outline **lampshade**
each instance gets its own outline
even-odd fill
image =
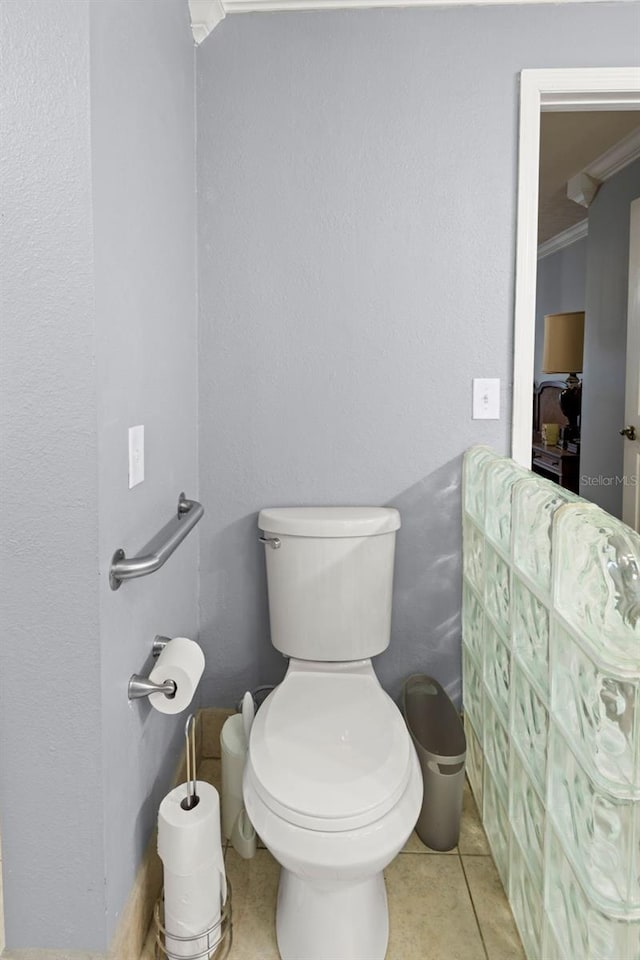
[[[581,372],[583,368],[584,324],[585,314],[583,310],[578,312],[552,314],[544,316],[544,345],[542,370],[546,373],[574,373]]]

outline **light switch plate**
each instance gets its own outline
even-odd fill
[[[128,435],[129,465],[128,476],[129,474],[129,487],[130,489],[144,481],[144,425],[138,425],[129,428]]]
[[[500,379],[496,378],[473,378],[473,419],[500,419]]]

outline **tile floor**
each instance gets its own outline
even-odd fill
[[[502,888],[470,790],[465,789],[463,816],[458,848],[446,853],[437,853],[424,846],[414,832],[401,853],[385,871],[390,912],[390,939],[386,960],[526,960],[506,897]],[[224,856],[227,872],[233,891],[233,946],[228,960],[280,960],[276,944],[274,919],[279,867],[266,849],[260,848],[253,859],[243,860],[230,847]],[[210,759],[201,762],[199,776],[219,788],[220,760]],[[151,932],[140,960],[153,960],[153,936]]]

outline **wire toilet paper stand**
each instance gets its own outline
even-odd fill
[[[155,953],[156,960],[205,960],[225,960],[229,955],[232,943],[231,902],[231,886],[227,881],[227,898],[222,910],[220,919],[209,928],[196,936],[190,937],[180,937],[170,933],[171,941],[181,948],[178,954],[174,946],[170,949],[166,947],[167,932],[163,924],[164,914],[163,895],[155,905],[154,916],[156,930]],[[193,951],[188,952],[189,945],[195,945]],[[202,942],[206,937],[206,946],[202,949]]]
[[[226,886],[226,899],[221,905],[221,917],[209,927],[197,934],[183,937],[167,931],[164,925],[164,889],[155,905],[154,918],[156,932],[155,947],[155,960],[225,960],[230,953],[233,937],[232,930],[231,885],[227,879]],[[187,794],[180,805],[188,811],[199,803],[197,789],[195,734],[195,717],[190,714],[185,725],[185,739],[187,778]],[[167,937],[171,942],[171,947],[167,947]]]

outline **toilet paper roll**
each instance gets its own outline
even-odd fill
[[[204,669],[205,661],[204,654],[196,641],[183,637],[175,637],[166,644],[148,678],[156,683],[163,683],[172,679],[176,684],[176,695],[170,698],[161,693],[150,694],[149,700],[152,706],[161,713],[174,714],[181,712],[191,703]]]
[[[207,942],[207,938],[198,936],[220,920],[222,904],[226,901],[226,881],[220,831],[220,805],[218,792],[208,783],[197,781],[196,794],[199,798],[198,804],[190,810],[183,809],[181,803],[187,795],[187,785],[183,784],[170,792],[161,803],[158,816],[158,853],[163,863],[164,879],[164,906],[165,946],[168,958],[192,957],[211,949],[220,939],[219,933]],[[182,942],[175,937],[189,938],[187,942]]]

